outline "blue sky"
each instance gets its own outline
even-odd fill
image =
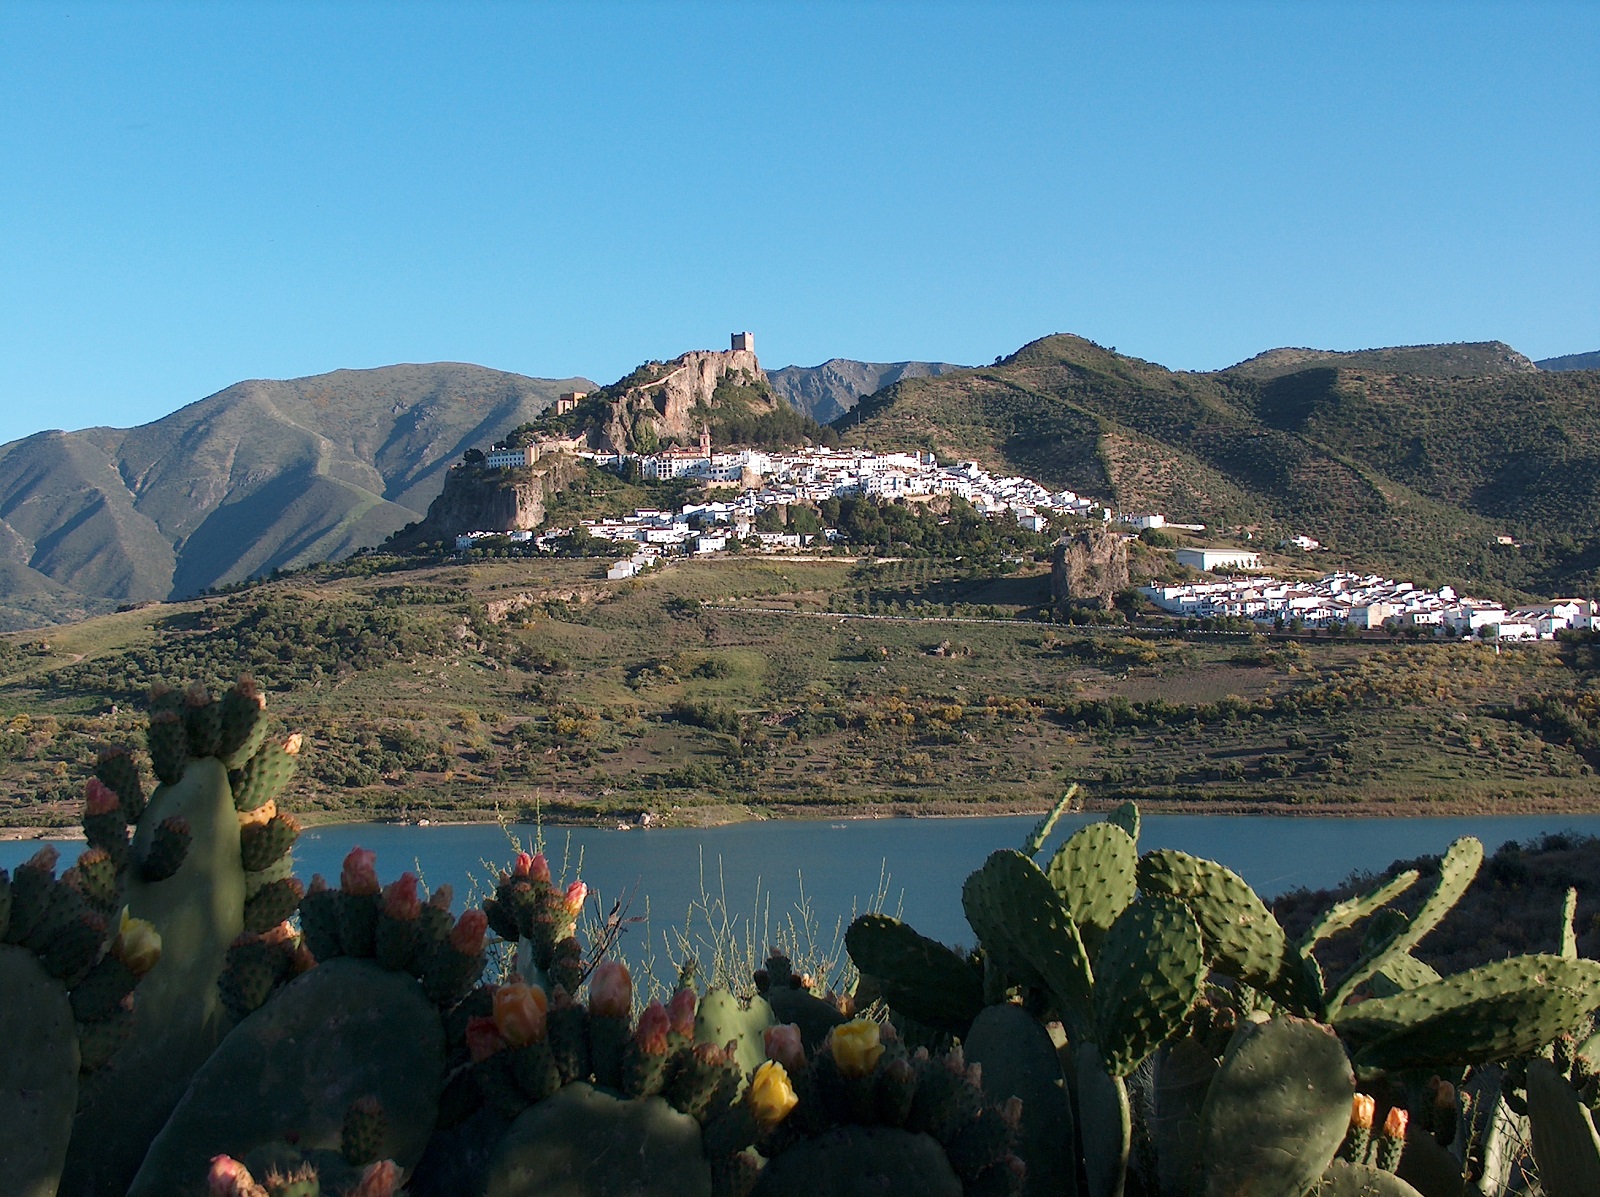
[[[725,344],[728,331],[749,328],[768,367],[840,357],[986,362],[1040,335],[1067,330],[1177,368],[1214,369],[1278,344],[1344,347],[1500,338],[1535,357],[1600,348],[1600,4],[517,4],[29,4],[0,5],[0,442],[47,427],[142,423],[239,380],[408,361],[463,360],[540,376],[615,379],[643,359]]]

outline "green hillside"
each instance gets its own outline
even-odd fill
[[[1504,345],[1434,346],[1340,354],[1279,350],[1222,372],[1179,374],[1063,334],[1034,342],[992,366],[901,382],[866,400],[835,424],[849,444],[911,443],[1110,500],[1125,511],[1155,510],[1227,536],[1251,535],[1271,545],[1290,533],[1312,535],[1330,548],[1327,563],[1393,571],[1423,582],[1460,582],[1481,590],[1543,592],[1596,589],[1600,580],[1600,374],[1540,372]],[[1516,547],[1498,544],[1501,534],[1516,538]]]
[[[941,813],[1043,809],[1074,781],[1097,803],[1129,798],[1166,810],[1450,813],[1594,809],[1600,794],[1600,680],[1585,650],[1541,642],[1497,654],[1493,646],[1370,637],[1209,634],[1165,622],[1092,628],[1043,622],[1049,566],[1033,559],[981,569],[969,558],[789,558],[746,554],[679,562],[629,581],[606,581],[609,559],[506,558],[439,565],[373,555],[190,602],[157,605],[0,641],[0,826],[73,822],[82,811],[82,779],[101,745],[137,737],[144,695],[155,681],[224,683],[247,668],[268,692],[269,711],[306,735],[297,808],[328,818],[530,816],[536,801],[547,818],[629,820],[643,810],[680,824],[754,814]]]
[[[592,385],[581,379],[540,380],[463,364],[443,363],[336,372],[292,381],[244,381],[150,424],[134,428],[41,433],[0,447],[0,627],[30,626],[103,610],[117,602],[184,596],[268,570],[335,558],[380,540],[424,513],[451,461],[541,413],[559,391]]]

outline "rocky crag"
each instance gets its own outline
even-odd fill
[[[714,423],[718,414],[733,405],[755,414],[772,413],[780,406],[754,352],[746,350],[692,351],[665,363],[649,363],[597,396],[603,404],[590,417],[588,432],[590,447],[606,452],[649,450],[671,441],[690,444]]]
[[[510,469],[493,469],[475,464],[460,464],[450,469],[441,492],[430,505],[424,520],[401,531],[389,543],[399,549],[443,540],[448,546],[457,535],[471,531],[508,532],[535,529],[544,523],[547,503],[583,471],[580,460],[569,454],[558,452],[541,457],[534,466]]]
[[[1052,599],[1059,609],[1074,605],[1095,605],[1109,611],[1116,595],[1130,585],[1127,542],[1118,533],[1098,528],[1063,537],[1056,545],[1053,557],[1051,588]]]

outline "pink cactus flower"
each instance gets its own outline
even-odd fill
[[[351,1190],[349,1197],[394,1197],[402,1178],[401,1168],[392,1160],[381,1160],[368,1165],[355,1188]]]
[[[668,1005],[668,1013],[672,1031],[681,1035],[692,1037],[694,1032],[698,998],[695,990],[686,988],[680,990],[674,994]]]
[[[207,1178],[209,1197],[244,1197],[259,1190],[253,1177],[243,1164],[224,1153],[213,1158]]]
[[[345,893],[355,895],[375,895],[380,893],[381,887],[377,876],[374,851],[354,847],[343,861],[341,876],[341,888]]]
[[[530,881],[549,884],[551,880],[551,873],[548,861],[544,853],[539,853],[531,856],[527,876]]]
[[[571,883],[567,888],[563,901],[565,912],[570,916],[574,917],[581,913],[587,898],[589,890],[587,884],[578,880]]]
[[[800,1072],[805,1067],[806,1061],[800,1030],[797,1024],[780,1024],[766,1028],[763,1033],[765,1051],[768,1058],[782,1064],[787,1073],[792,1076]]]
[[[631,1014],[633,989],[630,973],[623,963],[613,960],[606,960],[597,965],[590,978],[590,1014],[597,1017],[626,1018]]]
[[[97,778],[90,778],[86,786],[85,793],[85,817],[95,817],[111,813],[120,807],[120,800],[116,792]]]
[[[526,879],[531,873],[533,857],[527,852],[519,852],[511,874],[515,879]]]

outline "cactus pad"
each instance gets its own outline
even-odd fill
[[[968,921],[986,948],[1009,974],[1021,969],[1020,982],[1036,978],[1050,989],[1061,1016],[1075,1039],[1093,1037],[1093,977],[1088,957],[1071,914],[1034,860],[1016,851],[1004,850],[993,853],[982,867],[968,877],[963,888],[963,905]]]
[[[520,1114],[498,1146],[490,1163],[487,1197],[625,1197],[646,1192],[664,1197],[711,1197],[711,1170],[702,1153],[700,1128],[693,1118],[677,1112],[658,1096],[625,1101],[581,1083],[574,1083]]]
[[[1566,1079],[1548,1061],[1538,1057],[1527,1063],[1527,1101],[1532,1133],[1532,1146],[1541,1184],[1548,1197],[1589,1197],[1600,1192],[1600,1135],[1596,1129],[1593,1113]]]
[[[176,1197],[205,1194],[206,1164],[219,1153],[243,1159],[251,1150],[293,1134],[302,1148],[340,1149],[346,1112],[357,1099],[377,1093],[383,1102],[386,1130],[379,1154],[408,1167],[419,1158],[434,1125],[444,1069],[444,1032],[437,1012],[409,974],[387,971],[368,961],[335,959],[305,973],[238,1025],[198,1072],[140,1167],[129,1197]]]
[[[1124,909],[1107,934],[1097,960],[1094,996],[1099,1047],[1107,1068],[1114,1076],[1126,1077],[1160,1046],[1178,1032],[1199,998],[1207,971],[1202,932],[1187,907],[1178,899],[1159,894],[1144,896]]]
[[[78,1091],[79,1049],[68,994],[60,981],[49,976],[31,953],[14,946],[0,944],[0,1036],[8,1047],[0,1056],[0,1174],[6,1194],[18,1197],[54,1197],[66,1153]]]
[[[878,981],[885,1001],[895,1010],[923,1024],[964,1038],[973,1020],[984,1007],[982,970],[943,944],[923,936],[899,920],[876,914],[858,916],[846,933],[846,946],[858,970]]]
[[[1321,995],[1311,995],[1298,954],[1289,960],[1287,936],[1278,921],[1244,880],[1226,866],[1175,850],[1163,849],[1146,854],[1139,862],[1139,886],[1144,892],[1165,894],[1185,901],[1200,927],[1213,969],[1257,988],[1264,989],[1298,1009],[1309,1009]]]
[[[1388,1069],[1441,1067],[1447,1064],[1480,1062],[1530,1053],[1579,1026],[1600,1000],[1600,962],[1549,955],[1525,955],[1498,961],[1389,998],[1374,999],[1339,1010],[1337,1024],[1343,1033],[1366,1044],[1354,1054],[1359,1066]]]
[[[1309,1021],[1288,1017],[1242,1028],[1230,1046],[1207,1095],[1202,1114],[1200,1137],[1201,1182],[1195,1191],[1198,1197],[1299,1197],[1312,1187],[1334,1156],[1347,1131],[1356,1083],[1343,1047],[1330,1029]]]
[[[1069,910],[1089,951],[1094,958],[1107,931],[1137,894],[1137,845],[1124,829],[1110,821],[1085,825],[1063,844],[1051,861],[1046,875]]]

